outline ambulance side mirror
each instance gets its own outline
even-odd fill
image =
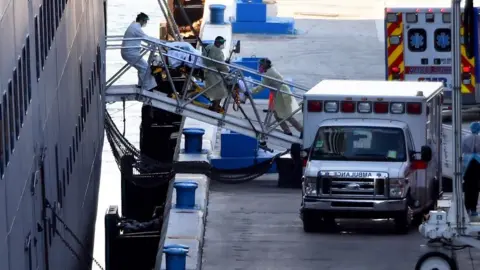
[[[430,146],[422,146],[421,149],[420,154],[421,156],[421,160],[425,162],[430,162],[432,158],[432,148],[431,150]]]
[[[240,53],[241,49],[241,45],[240,40],[237,40],[235,47],[234,45],[234,50],[233,50],[236,54]]]

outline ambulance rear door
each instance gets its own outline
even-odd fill
[[[386,27],[386,37],[387,80],[426,81],[436,81],[443,82],[446,88],[444,103],[451,104],[452,75],[452,61],[451,54],[452,48],[451,17],[450,8],[399,8],[395,9],[387,9],[385,17]],[[465,49],[462,44],[462,73],[469,78],[462,86],[463,104],[475,104],[475,81],[476,73],[475,66],[476,56],[472,59],[467,59]],[[475,29],[477,29],[477,18],[475,21]],[[463,34],[463,26],[460,34]]]

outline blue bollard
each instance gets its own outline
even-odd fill
[[[190,182],[187,181],[183,182],[178,182],[174,183],[174,187],[176,190],[176,206],[177,208],[186,209],[193,209],[195,206],[195,194],[197,187],[198,189],[198,184],[195,182]]]
[[[186,258],[188,251],[187,249],[179,248],[169,248],[163,250],[166,255],[166,270],[185,270],[186,268]]]
[[[220,24],[224,24],[224,14],[226,7],[225,5],[219,4],[211,4],[213,5],[209,5],[210,13],[210,23],[213,24],[217,25]]]
[[[186,128],[182,130],[185,137],[185,153],[188,154],[201,154],[202,152],[203,136],[205,134],[205,130],[204,129],[196,128]]]
[[[180,244],[172,244],[164,246],[164,250],[174,248],[178,248],[182,249],[189,250],[189,246],[184,245]]]

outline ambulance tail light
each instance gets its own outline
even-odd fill
[[[342,101],[341,104],[341,112],[346,113],[354,113],[355,111],[355,103],[352,101]]]
[[[408,114],[421,114],[422,112],[422,103],[414,102],[409,102],[408,104],[407,102],[406,110]]]
[[[464,66],[462,69],[462,83],[465,85],[470,85],[471,83],[471,67],[469,66]]]
[[[396,45],[400,44],[401,40],[401,37],[399,36],[391,36],[390,38],[389,36],[389,41],[391,45]]]
[[[310,100],[307,103],[307,111],[310,112],[322,112],[322,101]]]
[[[324,105],[326,114],[327,113],[337,113],[339,110],[338,102],[336,101],[326,101]]]
[[[405,113],[405,108],[404,103],[400,103],[396,102],[397,103],[391,103],[390,106],[390,112],[393,114],[401,114]]]
[[[400,71],[399,67],[392,67],[391,69],[392,79],[395,80],[400,80]]]
[[[389,107],[389,106],[388,102],[375,102],[374,105],[374,112],[380,114],[384,114],[388,113]]]

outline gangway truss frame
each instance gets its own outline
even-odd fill
[[[190,72],[183,74],[184,84],[182,89],[176,89],[174,80],[168,68],[165,68],[166,77],[174,94],[171,98],[165,93],[152,89],[142,89],[132,85],[116,85],[115,82],[133,66],[127,63],[121,68],[107,81],[105,89],[105,102],[110,103],[122,101],[138,101],[150,106],[231,130],[272,144],[288,148],[294,143],[301,143],[301,139],[296,136],[287,134],[276,128],[281,124],[287,121],[302,110],[303,96],[298,94],[285,92],[271,87],[262,83],[264,78],[289,86],[292,90],[297,89],[302,92],[308,91],[308,88],[289,82],[264,75],[255,70],[237,65],[219,61],[173,46],[170,42],[150,37],[138,38],[124,38],[120,36],[108,36],[106,40],[108,50],[126,48],[119,44],[108,44],[126,40],[141,40],[141,47],[130,47],[141,49],[142,57],[149,52],[148,64],[150,65],[155,59],[160,60],[164,66],[168,67],[166,58],[189,63],[191,68]],[[250,87],[258,86],[299,99],[299,108],[294,111],[286,118],[280,121],[272,120],[274,112],[270,105],[263,121],[260,116],[260,109],[251,95],[246,95],[248,101],[243,104],[236,103],[244,118],[229,114],[228,110],[235,94],[234,86],[241,81],[248,92]],[[230,82],[227,96],[223,108],[225,112],[221,113],[193,104],[194,100],[217,84],[208,87],[199,92],[195,92],[195,96],[188,96],[187,93],[195,79],[193,72],[196,67],[208,72],[215,72],[221,75],[224,83]],[[204,61],[223,65],[228,67],[231,72],[223,72],[206,65],[198,64]],[[172,51],[188,54],[191,61],[187,61],[171,54]],[[254,113],[254,120],[246,114],[242,106],[251,106]],[[258,75],[262,80],[260,81],[244,76],[246,72]],[[275,93],[273,103],[279,95]]]

